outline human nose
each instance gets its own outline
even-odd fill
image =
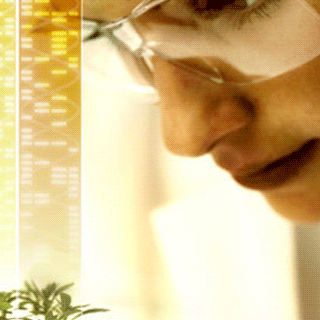
[[[225,84],[220,84],[201,78],[197,75],[172,64],[159,58],[155,58],[154,63],[155,70],[154,74],[155,78],[155,85],[158,91],[161,101],[161,115],[163,136],[166,147],[172,152],[179,155],[192,156],[200,156],[212,151],[210,150],[227,136],[239,133],[243,129],[250,125],[254,116],[252,105],[235,87]]]

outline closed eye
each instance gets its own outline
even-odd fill
[[[197,13],[202,16],[204,15],[208,17],[211,16],[211,17],[215,17],[222,13],[225,9],[229,9],[232,8],[238,10],[242,10],[246,9],[249,5],[248,4],[245,0],[223,0],[219,1],[205,0],[187,0],[187,4],[191,9]]]
[[[228,20],[240,28],[247,22],[252,22],[254,18],[258,18],[271,17],[272,10],[275,6],[280,4],[283,0],[214,0],[186,0],[186,5],[197,15],[202,18],[207,20],[214,19],[225,14],[228,16]]]

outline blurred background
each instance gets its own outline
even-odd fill
[[[82,199],[83,203],[82,224],[82,296],[84,300],[111,308],[110,319],[171,320],[212,319],[219,320],[266,319],[271,320],[320,319],[319,300],[319,228],[315,226],[296,226],[273,212],[258,193],[246,190],[235,184],[227,173],[217,168],[208,156],[192,159],[175,156],[166,151],[161,140],[159,111],[156,106],[157,96],[150,88],[135,86],[114,51],[104,39],[98,39],[83,46],[82,147]]]
[[[209,156],[191,159],[175,156],[166,151],[161,139],[159,110],[156,105],[158,100],[154,91],[148,87],[136,86],[125,70],[114,49],[108,45],[104,38],[83,45],[82,70],[82,104],[81,197],[82,205],[81,226],[81,279],[75,279],[80,285],[78,292],[73,292],[80,301],[95,307],[109,308],[111,312],[86,315],[87,319],[142,320],[304,320],[320,320],[320,234],[318,226],[296,226],[271,210],[260,194],[242,188],[233,181],[227,173],[216,167]],[[59,257],[53,264],[47,264],[45,269],[46,275],[33,270],[33,276],[45,283],[54,274],[61,284],[70,282],[68,276],[73,270],[67,270]],[[8,273],[13,274],[15,257],[12,249],[4,259],[4,245],[0,252],[2,271],[0,275],[1,290],[12,288],[13,281],[9,281]],[[1,227],[3,241],[6,227],[3,223]]]

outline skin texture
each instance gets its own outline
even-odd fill
[[[307,64],[286,74],[264,82],[240,87],[221,85],[206,81],[159,58],[155,58],[155,76],[156,84],[161,100],[163,139],[168,149],[176,154],[194,157],[210,153],[218,165],[232,174],[240,174],[246,163],[270,163],[292,152],[311,139],[320,139],[320,56]],[[262,192],[266,199],[279,214],[295,223],[313,224],[320,222],[320,147],[310,162],[302,168],[298,175],[281,187]],[[84,16],[88,18],[113,20],[129,13],[141,1],[131,0],[84,0]],[[221,65],[221,71],[231,77],[238,76],[226,65]],[[320,1],[312,0],[311,4],[320,12]],[[54,0],[60,9],[64,6],[65,0]]]
[[[83,0],[83,10],[85,18],[99,19],[109,21],[113,21],[126,15],[130,13],[141,1],[139,0],[123,0],[119,1],[109,0],[105,1],[97,0]],[[64,1],[62,0],[53,0],[56,1]]]
[[[320,137],[320,79],[318,73],[320,66],[320,57],[308,64],[290,73],[272,80],[240,89],[224,87],[203,81],[186,72],[174,70],[172,66],[161,60],[157,61],[157,70],[156,75],[157,85],[162,101],[162,124],[164,140],[169,150],[177,154],[189,156],[199,156],[207,153],[211,154],[218,165],[229,171],[234,171],[248,159],[266,163],[279,158],[293,151],[308,140]],[[320,155],[318,151],[312,162],[306,166],[295,179],[285,186],[275,190],[263,192],[270,204],[281,214],[287,218],[298,223],[315,223],[320,221]]]

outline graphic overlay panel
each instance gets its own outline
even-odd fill
[[[14,0],[0,0],[0,97],[0,192],[0,230],[1,238],[0,255],[1,259],[0,280],[0,289],[13,288],[15,277],[16,253],[16,221],[15,168],[15,146],[16,142],[15,133],[15,115],[16,101],[15,75],[16,71],[15,62],[15,19],[16,9]]]
[[[80,171],[81,121],[80,113],[81,87],[80,77],[81,71],[81,1],[70,3],[64,0],[65,9],[55,5],[55,0],[21,0],[20,21],[20,183],[20,280],[34,279],[43,284],[54,281],[64,283],[79,282],[80,278]]]

